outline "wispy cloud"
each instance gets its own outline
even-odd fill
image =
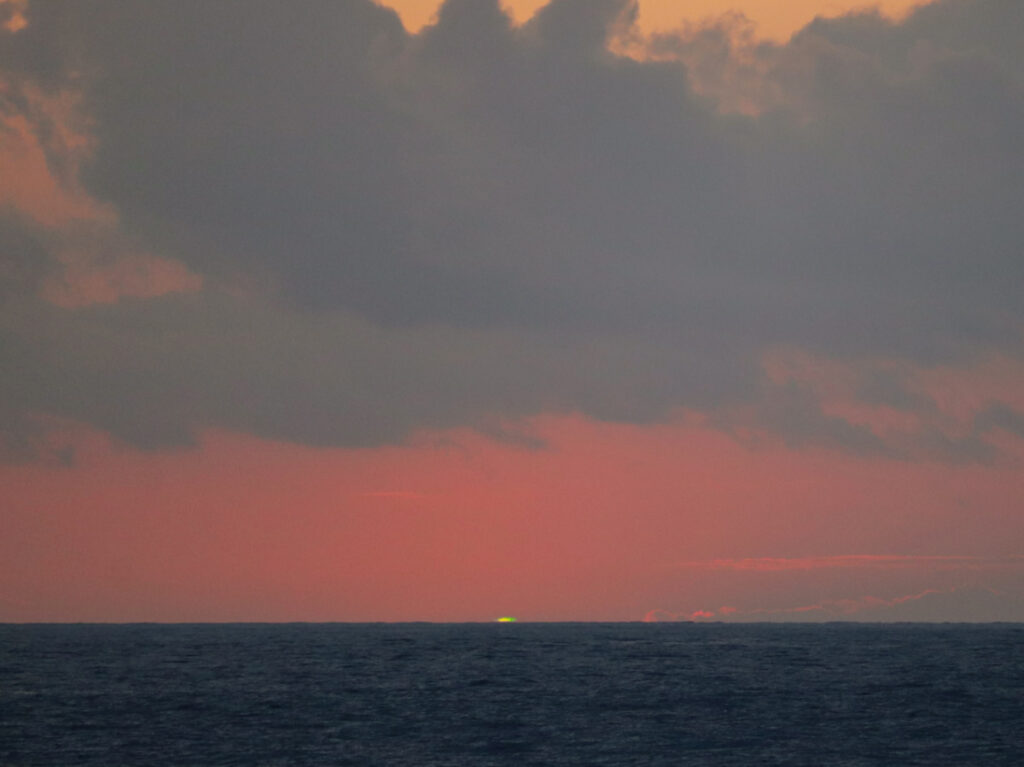
[[[926,589],[919,592],[887,599],[869,595],[856,598],[824,600],[814,604],[781,608],[760,608],[744,612],[735,611],[726,614],[735,614],[756,616],[793,615],[816,613],[838,616],[855,614],[866,610],[882,608],[890,608],[910,602],[915,602],[933,595],[952,593],[955,589],[944,590],[934,589]]]
[[[381,498],[401,500],[416,500],[425,498],[427,494],[421,492],[396,490],[384,490],[380,491],[368,491],[359,493],[358,496],[366,498]]]
[[[957,594],[969,596],[964,588],[954,588],[944,589],[929,588],[916,592],[889,598],[867,595],[859,597],[821,600],[815,603],[794,606],[742,609],[730,606],[708,609],[704,608],[689,612],[675,612],[659,609],[649,611],[644,617],[644,622],[719,620],[732,620],[749,621],[794,619],[801,620],[842,619],[858,616],[862,619],[892,619],[892,614],[897,608]],[[984,588],[979,591],[988,599],[1000,599],[1006,595],[992,588]]]
[[[1024,567],[1024,556],[914,555],[882,555],[860,554],[787,558],[774,557],[695,560],[673,563],[673,567],[683,569],[726,571],[780,572],[789,571],[804,571],[826,569],[900,569],[904,568],[989,570],[994,569],[1012,569]]]

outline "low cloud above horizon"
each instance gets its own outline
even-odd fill
[[[407,448],[469,432],[502,450],[551,455],[576,421],[619,428],[697,430],[705,442],[721,435],[752,456],[775,452],[881,465],[883,474],[936,466],[965,478],[963,507],[1010,495],[1024,450],[1024,257],[1024,4],[1004,0],[934,0],[895,18],[870,9],[811,21],[785,42],[765,38],[739,13],[672,28],[638,27],[638,5],[627,0],[553,0],[516,24],[495,0],[446,0],[431,23],[411,34],[394,10],[367,0],[282,2],[5,2],[0,6],[0,460],[7,470],[81,471],[94,434],[155,460],[168,451],[202,451],[209,434],[241,434],[256,442],[355,452]],[[816,557],[852,557],[836,527],[782,551],[708,551],[706,561],[761,562],[751,569],[822,570]],[[894,557],[1006,557],[1014,550],[951,549],[904,541]],[[358,490],[359,503],[427,504],[418,487],[378,485]],[[998,528],[966,539],[1023,541],[1016,511],[1001,505]]]

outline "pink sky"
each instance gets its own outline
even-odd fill
[[[1017,595],[1021,578],[1019,506],[1024,480],[1016,466],[952,468],[940,463],[854,458],[819,449],[793,450],[776,445],[751,448],[685,417],[671,424],[643,427],[603,424],[576,417],[539,419],[534,428],[549,442],[543,449],[504,444],[467,432],[421,435],[408,446],[370,450],[309,449],[223,433],[208,432],[197,449],[150,454],[116,446],[94,434],[81,434],[77,465],[5,467],[0,474],[5,535],[0,545],[3,591],[0,607],[6,620],[484,620],[508,613],[526,620],[639,620],[652,611],[688,616],[701,610],[718,617],[785,617],[785,612],[827,601],[838,605],[832,617],[886,618],[882,603],[931,590],[951,617],[975,615],[970,604],[991,589]]]

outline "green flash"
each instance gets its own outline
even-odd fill
[[[509,616],[506,616],[498,618],[496,622],[516,622],[517,618]]]

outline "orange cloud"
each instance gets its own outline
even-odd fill
[[[203,285],[202,277],[188,270],[181,262],[147,253],[126,253],[104,259],[101,254],[79,249],[62,252],[57,256],[63,267],[62,272],[47,280],[42,287],[42,296],[53,304],[67,308],[75,308],[92,304],[105,304],[114,303],[123,297],[148,298],[172,293],[199,291]]]
[[[871,436],[893,454],[916,460],[977,461],[1018,460],[1021,447],[1021,427],[1013,425],[1024,418],[1024,362],[1004,354],[980,354],[968,365],[925,366],[892,359],[832,359],[795,349],[772,349],[761,356],[765,401],[797,392],[805,396],[801,404],[817,409],[821,419]],[[737,408],[730,416],[737,434],[751,441],[773,439],[769,429],[757,427],[759,403]]]
[[[66,178],[57,178],[51,169],[44,146],[33,123],[24,114],[11,114],[0,117],[0,175],[5,181],[0,187],[0,205],[7,205],[45,227],[59,227],[78,221],[89,221],[111,224],[116,221],[116,214],[112,207],[94,200],[77,185],[77,171],[83,157],[92,148],[88,138],[70,128],[74,99],[65,92],[51,97],[32,87],[22,89],[31,110],[57,128],[53,149],[69,160],[71,169]],[[0,100],[10,98],[11,85],[0,79]]]
[[[27,12],[28,0],[0,0],[0,6],[5,5],[10,6],[9,15],[2,25],[3,29],[10,33],[16,33],[28,26]]]
[[[0,176],[5,181],[0,187],[0,207],[6,206],[46,232],[60,271],[49,278],[42,287],[43,298],[67,309],[97,303],[112,303],[123,297],[150,297],[176,292],[200,290],[203,280],[178,261],[128,247],[118,229],[119,221],[115,207],[94,198],[79,183],[79,171],[96,150],[88,116],[83,113],[79,95],[69,89],[50,94],[30,84],[14,85],[0,78],[0,102],[18,95],[25,106],[23,111],[0,116]],[[60,173],[55,172],[51,157],[59,158]]]

